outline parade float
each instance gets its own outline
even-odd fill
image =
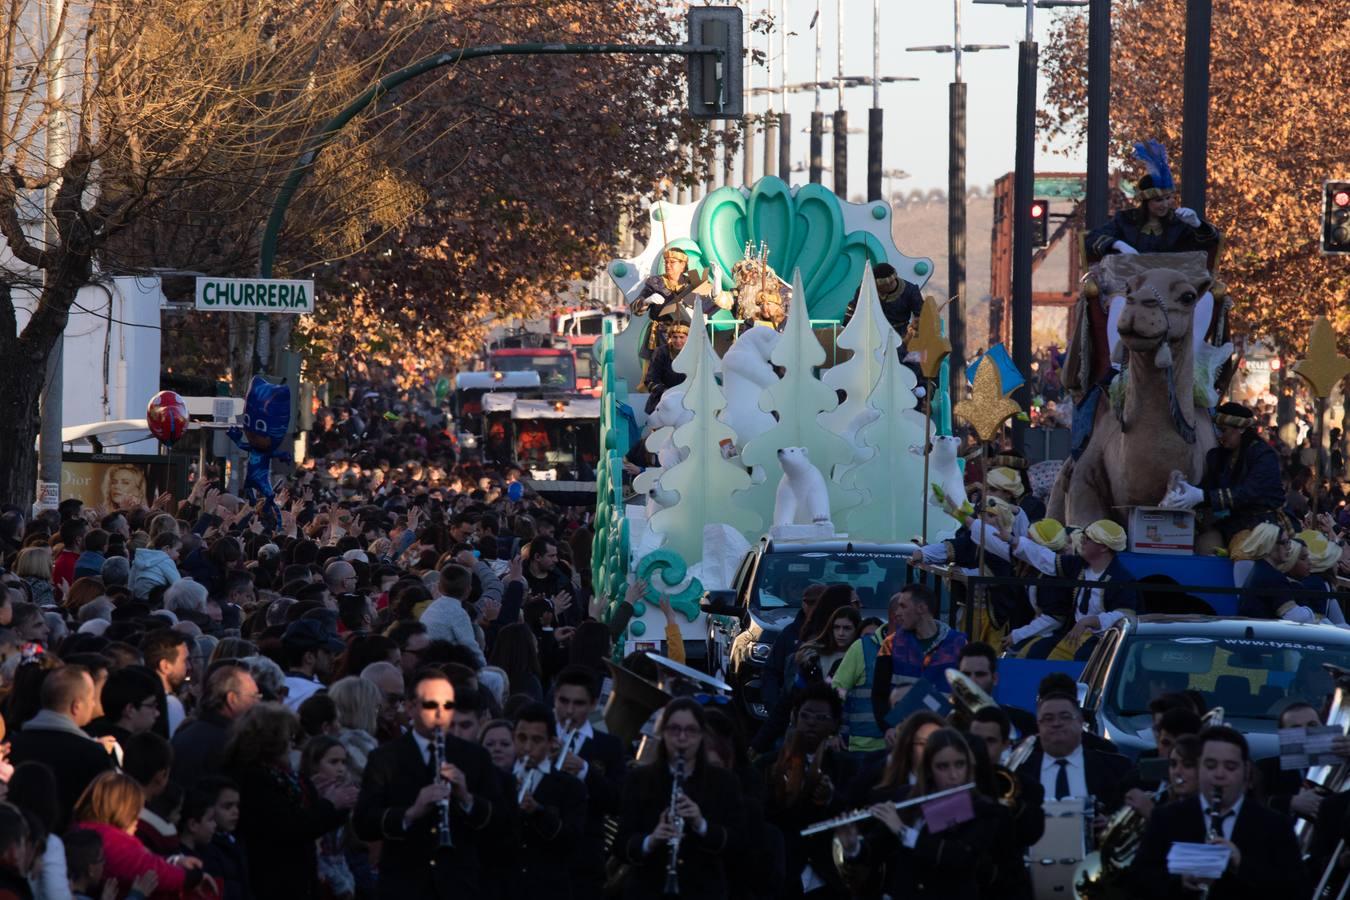
[[[899,339],[884,317],[870,269],[887,262],[907,281],[922,286],[932,272],[931,260],[906,256],[893,242],[891,208],[883,202],[848,204],[820,185],[794,187],[769,176],[750,188],[721,188],[695,204],[652,203],[649,244],[636,257],[613,261],[607,271],[631,304],[652,274],[660,274],[667,249],[683,250],[693,280],[717,300],[717,311],[705,319],[702,304],[693,302],[690,336],[672,366],[686,378],[645,415],[642,351],[651,322],[640,317],[618,335],[608,329],[596,346],[601,381],[598,492],[592,566],[596,596],[609,600],[601,616],[612,618],[631,578],[650,585],[627,627],[627,642],[659,641],[665,623],[656,608],[664,595],[676,610],[685,642],[704,642],[708,632],[697,602],[706,590],[727,587],[745,555],[765,534],[777,541],[835,539],[889,545],[955,531],[955,520],[923,502],[931,434],[950,434],[950,412],[941,389],[921,411],[916,373],[898,359]],[[921,319],[918,360],[927,376],[946,386],[938,309],[932,300]],[[625,492],[624,458],[639,438],[659,463],[639,473]],[[756,322],[786,293],[785,316],[778,329]],[[856,312],[843,321],[856,296]]]
[[[692,302],[693,328],[672,366],[686,378],[646,415],[641,385],[649,321],[638,316],[622,334],[605,333],[595,347],[602,381],[597,515],[592,563],[597,595],[609,603],[602,615],[612,617],[629,581],[638,577],[651,585],[626,630],[627,641],[656,642],[662,635],[656,605],[665,596],[678,611],[685,642],[707,639],[697,602],[704,591],[724,588],[758,540],[847,540],[877,544],[938,540],[957,529],[965,479],[951,427],[953,414],[985,443],[998,442],[1006,423],[1023,412],[1010,396],[1023,377],[1003,354],[987,353],[968,372],[973,396],[954,411],[946,403],[946,346],[937,304],[930,299],[906,344],[908,366],[900,363],[897,336],[882,313],[870,269],[885,262],[920,287],[932,272],[929,261],[905,256],[893,242],[890,210],[885,203],[847,204],[817,184],[792,188],[772,177],[750,188],[722,188],[695,204],[651,204],[651,240],[639,255],[610,263],[609,275],[632,303],[674,247],[684,253],[691,278],[718,307],[705,321],[702,303]],[[1110,517],[1128,528],[1130,545],[1120,558],[1145,591],[1145,611],[1233,615],[1253,561],[1197,550],[1195,512],[1167,506],[1164,499],[1177,484],[1197,485],[1216,433],[1211,416],[1235,370],[1226,285],[1214,280],[1218,252],[1109,254],[1092,266],[1071,317],[1065,380],[1087,421],[1076,425],[1077,448],[1054,478],[1048,513],[1071,527]],[[1322,340],[1295,369],[1321,398],[1335,386],[1335,343]],[[786,320],[776,328],[755,323],[753,308],[768,284],[791,281]],[[961,625],[976,626],[981,604],[980,575],[938,567],[944,587],[964,581]],[[659,463],[638,474],[625,494],[623,458],[638,439]],[[941,387],[922,405],[915,368]]]

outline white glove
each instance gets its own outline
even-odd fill
[[[1172,491],[1168,492],[1160,504],[1160,508],[1189,510],[1201,504],[1204,500],[1205,496],[1202,490],[1183,481]]]
[[[1118,240],[1113,243],[1112,248],[1119,253],[1127,255],[1138,255],[1138,251],[1126,242]]]
[[[1197,213],[1192,209],[1184,207],[1179,207],[1174,212],[1176,218],[1193,228],[1197,228],[1201,226],[1201,221]]]

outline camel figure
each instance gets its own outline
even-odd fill
[[[1209,278],[1197,285],[1191,277],[1173,269],[1158,268],[1136,275],[1127,282],[1126,303],[1117,327],[1126,353],[1125,370],[1098,404],[1093,433],[1080,458],[1066,462],[1052,490],[1049,515],[1071,525],[1085,526],[1102,517],[1125,522],[1129,507],[1157,505],[1167,492],[1170,473],[1179,469],[1193,485],[1202,475],[1206,452],[1216,445],[1215,435],[1206,410],[1196,408],[1193,389],[1195,360],[1192,338],[1195,305],[1208,288]]]

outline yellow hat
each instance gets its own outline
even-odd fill
[[[1309,549],[1312,572],[1324,572],[1335,568],[1342,555],[1342,549],[1340,545],[1330,540],[1323,533],[1313,530],[1305,530],[1296,535]]]
[[[1236,560],[1253,560],[1265,558],[1271,554],[1279,542],[1280,526],[1267,522],[1259,524],[1249,531],[1243,539],[1237,543],[1236,551],[1232,557]]]
[[[1028,534],[1037,544],[1056,552],[1061,551],[1068,544],[1068,536],[1062,524],[1053,518],[1046,518],[1034,523],[1029,527]]]
[[[995,467],[988,473],[988,483],[990,488],[1004,492],[1016,499],[1021,497],[1025,491],[1020,474],[1011,468],[1005,467]]]
[[[1086,537],[1116,552],[1122,552],[1126,546],[1126,532],[1119,524],[1112,520],[1102,519],[1094,522],[1085,529]]]

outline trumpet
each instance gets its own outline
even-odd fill
[[[865,820],[871,816],[870,809],[857,809],[831,819],[821,821],[801,830],[800,835],[804,837]],[[974,783],[967,784],[903,801],[892,803],[897,810],[916,806],[937,799],[974,789]]]
[[[445,763],[445,739],[443,730],[438,726],[434,732],[431,743],[434,772],[434,783],[441,785],[447,783],[441,771]],[[437,837],[438,845],[443,848],[450,848],[454,846],[451,834],[450,819],[450,808],[449,799],[438,802],[439,818],[437,825]]]
[[[677,833],[670,840],[664,894],[668,896],[678,896],[680,892],[678,878],[678,858],[684,827],[684,821],[677,811],[678,802],[683,794],[683,784],[686,776],[684,756],[676,756],[674,777],[668,811],[668,818]]]

